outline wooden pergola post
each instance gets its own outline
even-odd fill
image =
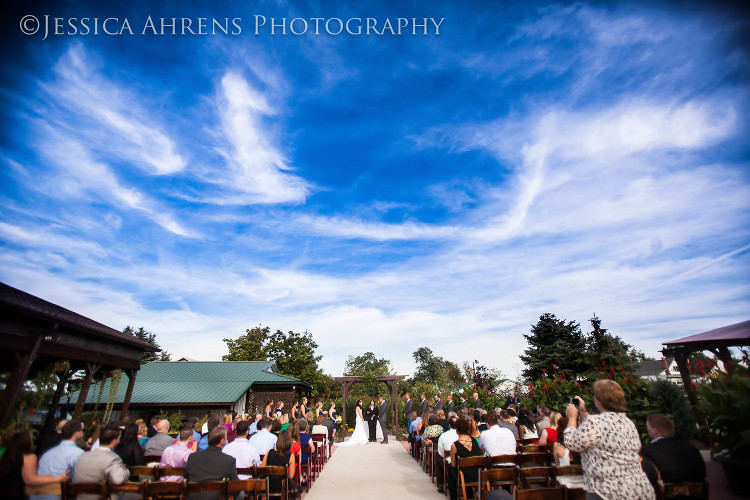
[[[97,371],[101,368],[101,365],[92,363],[86,363],[86,374],[82,386],[78,395],[78,399],[76,405],[73,415],[73,419],[80,419],[88,392],[92,382],[93,377]]]
[[[15,365],[0,399],[0,428],[5,427],[8,423],[11,414],[15,406],[22,387],[28,375],[34,359],[45,334],[43,333],[37,336],[31,351],[20,354],[15,351]]]
[[[120,419],[127,415],[129,407],[130,401],[131,400],[135,381],[138,370],[133,369],[129,369],[124,371],[129,379],[127,388],[122,407],[120,413]]]

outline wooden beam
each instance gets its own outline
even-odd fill
[[[120,419],[127,415],[127,414],[132,396],[135,381],[138,370],[133,369],[129,369],[125,371],[125,372],[129,380],[128,385],[120,413]]]
[[[101,368],[101,365],[91,363],[87,363],[85,379],[79,393],[77,403],[73,415],[73,419],[80,419],[83,409],[94,374]]]
[[[38,334],[31,350],[22,354],[16,353],[18,355],[15,369],[13,370],[0,399],[0,428],[4,428],[8,423],[11,414],[14,408],[21,389],[29,373],[29,371],[43,339],[47,332]]]

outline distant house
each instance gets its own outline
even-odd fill
[[[674,358],[662,358],[658,360],[651,360],[639,362],[634,374],[639,377],[654,381],[659,380],[667,380],[677,384],[682,384],[682,382],[678,366]]]
[[[222,362],[185,361],[175,362],[153,361],[142,367],[135,383],[128,413],[132,417],[145,417],[163,411],[174,413],[180,410],[185,417],[195,416],[199,417],[214,413],[250,413],[261,412],[269,399],[285,401],[285,409],[290,408],[293,401],[304,395],[309,395],[313,387],[305,381],[279,373],[274,362],[268,361],[239,362],[233,361]],[[85,410],[93,410],[101,393],[105,399],[99,402],[102,410],[110,391],[111,378],[104,381],[104,388],[99,383],[92,385],[86,398]],[[127,384],[123,377],[120,381],[114,401],[114,410],[118,410],[122,404]],[[71,396],[71,403],[77,402],[77,392]]]

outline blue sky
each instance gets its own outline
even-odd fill
[[[313,332],[327,373],[341,375],[346,357],[369,351],[392,360],[399,373],[413,373],[412,352],[423,345],[458,363],[476,359],[515,378],[528,329],[545,311],[580,322],[586,332],[594,311],[610,331],[654,357],[664,341],[746,320],[750,315],[750,186],[748,16],[738,7],[692,3],[297,2],[140,2],[122,5],[74,2],[17,6],[4,18],[0,149],[0,279],[113,327],[144,326],[174,355],[214,361],[227,351],[222,340],[260,324],[276,329]],[[314,34],[270,33],[271,21],[317,18],[327,20],[374,18],[380,27],[399,18],[434,19],[426,34]],[[148,18],[177,17],[178,35],[142,33]],[[208,18],[208,35],[179,33],[182,19]],[[83,34],[82,17],[92,31],[95,17],[122,35]],[[38,33],[24,36],[22,19],[30,14],[43,23]],[[43,38],[45,16],[63,19],[60,30]],[[229,19],[229,33],[209,33],[212,20]],[[255,15],[268,19],[255,35]]]

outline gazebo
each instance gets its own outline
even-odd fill
[[[59,380],[45,424],[45,429],[50,427],[65,387],[71,376],[81,369],[86,373],[81,388],[84,398],[77,402],[73,415],[78,419],[83,409],[83,402],[95,375],[101,369],[122,369],[129,379],[124,400],[123,413],[127,411],[136,377],[143,354],[160,350],[155,346],[52,303],[0,282],[0,372],[11,372],[0,398],[0,428],[7,425],[23,385],[30,376],[54,362],[70,361],[70,365],[66,368],[62,363],[58,374]]]
[[[406,375],[388,375],[390,376],[379,377],[377,380],[384,383],[389,386],[390,398],[389,404],[390,408],[389,414],[395,425],[395,433],[398,438],[399,433],[398,428],[399,423],[398,416],[398,381],[406,378]],[[346,376],[342,377],[334,377],[334,380],[342,384],[343,388],[343,415],[344,429],[341,435],[346,436],[346,403],[349,389],[353,383],[360,382],[364,382],[366,378],[359,376]]]
[[[691,388],[690,374],[687,364],[688,357],[692,353],[706,350],[712,352],[724,363],[731,361],[729,347],[750,346],[750,320],[671,341],[663,343],[665,347],[661,352],[666,356],[673,356],[678,366],[684,386],[691,404],[695,407],[698,403],[696,391]]]

